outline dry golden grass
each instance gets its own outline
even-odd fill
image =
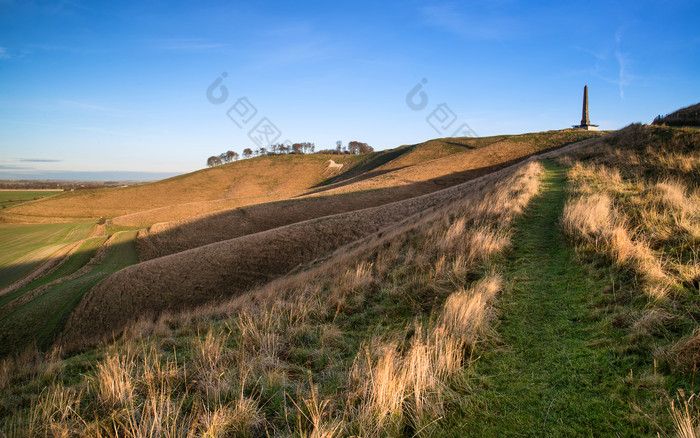
[[[636,180],[626,182],[622,180],[619,171],[602,166],[593,166],[577,163],[572,166],[570,173],[572,188],[575,197],[566,204],[562,218],[562,226],[569,234],[576,237],[600,252],[608,252],[619,266],[633,268],[644,281],[647,293],[654,299],[661,299],[671,290],[690,280],[699,273],[697,263],[684,263],[664,253],[664,249],[680,240],[684,240],[691,246],[699,240],[700,215],[695,207],[700,199],[696,193],[686,194],[686,187],[680,183],[665,181],[652,183]],[[613,205],[613,196],[620,207]]]
[[[697,409],[694,405],[698,397],[694,394],[686,399],[682,391],[678,396],[676,400],[672,400],[670,410],[674,423],[676,431],[676,436],[679,438],[696,438],[700,437],[700,424],[698,424],[698,420]],[[676,402],[679,406],[677,407]]]
[[[490,319],[490,305],[502,282],[499,276],[491,274],[467,290],[461,290],[450,295],[436,322],[426,328],[419,325],[415,327],[408,351],[402,354],[397,343],[377,340],[365,347],[355,360],[350,375],[352,391],[351,400],[359,400],[353,412],[361,436],[399,435],[407,421],[415,431],[422,430],[444,414],[444,403],[450,388],[448,384],[451,378],[468,363],[468,355]]]

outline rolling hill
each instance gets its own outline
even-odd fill
[[[95,213],[113,210],[106,232],[123,237],[130,257],[113,270],[98,258],[84,272],[81,298],[66,320],[52,351],[45,355],[33,350],[5,360],[0,367],[0,423],[12,435],[142,436],[149,430],[174,436],[197,434],[213,436],[494,436],[514,434],[564,436],[669,436],[697,423],[695,371],[698,365],[698,280],[700,134],[696,129],[634,125],[613,133],[593,133],[569,130],[478,139],[438,139],[363,156],[341,157],[345,165],[339,175],[324,175],[326,156],[260,157],[132,189],[153,196],[184,184],[213,182],[202,198],[172,197],[116,208],[127,191],[70,194],[9,209],[7,219],[45,220],[36,205],[46,201],[46,212],[78,214],[79,199],[96,199]],[[71,278],[49,283],[70,296]],[[259,171],[275,183],[250,177]]]

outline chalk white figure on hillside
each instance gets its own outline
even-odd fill
[[[340,171],[342,169],[343,165],[342,163],[337,163],[332,160],[330,160],[326,161],[330,163],[324,172],[336,173]]]

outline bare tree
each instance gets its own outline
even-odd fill
[[[246,148],[243,150],[243,154],[244,158],[250,158],[253,154],[253,150],[250,148]]]
[[[208,167],[212,167],[217,166],[222,164],[222,163],[219,157],[215,156],[212,156],[207,159],[207,165]]]
[[[374,152],[374,148],[366,143],[359,143],[359,153],[362,154],[368,154]]]
[[[374,149],[366,143],[356,141],[352,141],[348,143],[348,149],[351,154],[365,154],[370,153],[374,151]]]
[[[342,152],[342,142],[343,141],[339,140],[337,141],[336,142],[336,154],[341,154]]]
[[[238,155],[233,151],[230,150],[226,152],[226,162],[228,163],[234,161],[234,157]]]

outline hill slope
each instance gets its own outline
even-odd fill
[[[314,218],[377,206],[433,192],[465,182],[510,165],[540,151],[565,145],[571,142],[601,135],[584,131],[564,130],[514,136],[502,136],[482,138],[455,138],[431,140],[417,145],[403,147],[359,159],[348,171],[308,191],[303,195],[277,203],[265,203],[228,210],[215,214],[206,214],[179,220],[155,224],[139,235],[139,245],[142,261],[196,247]],[[114,222],[123,225],[136,225],[133,221],[137,215],[119,218]]]
[[[657,117],[653,122],[654,125],[681,126],[689,126],[700,127],[700,103],[680,109],[663,117]]]
[[[236,296],[129,325],[122,339],[65,360],[27,356],[0,365],[0,416],[9,435],[142,436],[153,429],[174,436],[202,435],[295,436],[468,436],[539,435],[663,436],[696,434],[699,384],[694,376],[699,365],[698,248],[700,229],[698,181],[700,134],[697,130],[635,125],[602,138],[587,140],[536,157],[559,157],[559,162],[526,163],[441,191],[371,210],[365,217],[358,211],[299,223],[155,259],[130,268],[132,276],[156,274],[148,282],[189,283],[199,260],[210,262],[216,275],[230,275],[228,284],[209,277],[204,288],[188,290],[198,300],[212,284]],[[242,292],[235,292],[235,269],[217,257],[244,260],[228,249],[236,245],[263,256],[247,263],[272,266],[284,257],[259,243],[292,241],[290,255],[307,243],[325,245],[312,239],[325,223],[332,225],[325,237],[341,240],[358,228],[340,227],[348,217],[372,222],[374,218],[381,229],[297,268],[280,278]],[[161,292],[146,284],[142,294],[125,291],[124,305],[155,305]],[[167,270],[167,260],[186,270],[182,275]],[[74,330],[64,341],[75,342],[82,333]],[[130,284],[126,275],[118,283]]]
[[[323,174],[328,157],[321,155],[287,155],[275,157],[259,157],[199,171],[152,183],[131,187],[81,191],[64,193],[45,200],[40,200],[12,207],[3,212],[3,216],[11,220],[36,221],[95,219],[101,217],[109,218],[184,204],[186,211],[179,216],[184,217],[198,211],[196,207],[188,209],[187,205],[218,201],[214,208],[221,209],[259,202],[259,199],[274,200],[287,198],[302,193],[305,189],[321,182],[326,178]],[[357,156],[340,156],[335,161],[351,163]],[[198,212],[210,211],[206,209]]]
[[[64,346],[70,347],[73,340],[90,341],[108,336],[140,318],[151,319],[164,312],[172,312],[230,298],[288,273],[297,266],[308,263],[341,247],[398,223],[415,221],[423,214],[434,208],[443,207],[460,199],[477,196],[495,181],[514,172],[515,168],[489,174],[480,179],[426,195],[371,208],[314,219],[199,247],[140,263],[111,276],[88,293],[72,315],[62,336]]]
[[[371,154],[367,156],[347,155],[286,155],[248,159],[167,179],[153,183],[130,187],[70,192],[8,208],[0,214],[0,219],[16,222],[45,222],[95,220],[100,217],[114,218],[114,224],[121,226],[147,226],[160,222],[185,219],[194,216],[231,209],[236,207],[276,201],[313,193],[330,182],[353,176],[364,179],[422,163],[426,160],[458,153],[466,147],[477,148],[495,141],[504,136],[479,139],[443,139]],[[423,181],[441,177],[445,174],[439,167],[414,173],[412,178]],[[328,158],[344,164],[341,176],[328,180],[333,174],[326,169]],[[564,142],[598,134],[570,132],[564,138],[550,141],[551,148]],[[383,182],[361,185],[349,190],[354,191],[392,186],[399,176]],[[433,190],[457,183],[453,181],[437,185]],[[525,145],[532,142],[520,138],[516,143]],[[482,165],[487,166],[489,162],[483,161]],[[556,137],[548,133],[547,137]]]

